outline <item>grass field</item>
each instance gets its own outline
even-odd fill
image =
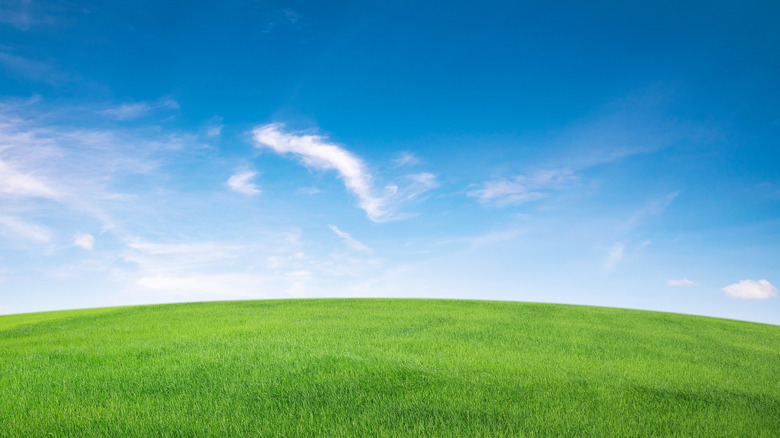
[[[205,303],[99,309],[2,316],[0,320],[0,436],[14,436],[475,436],[780,436],[780,326],[663,313],[563,305],[476,301],[352,299],[348,300],[290,300]]]

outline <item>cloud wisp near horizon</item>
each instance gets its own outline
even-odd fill
[[[313,1],[293,6],[244,2],[203,5],[171,19],[183,6],[173,1],[146,6],[59,4],[43,1],[0,6],[0,217],[0,313],[199,300],[333,297],[411,297],[537,301],[660,310],[780,324],[780,267],[778,113],[777,67],[763,56],[780,42],[771,4],[735,13],[730,5],[710,5],[711,15],[693,23],[662,5],[652,5],[657,14],[641,13],[632,5],[597,8],[573,6],[581,20],[564,27],[552,6],[502,4],[493,9],[452,5],[445,16],[429,1],[411,9],[346,2],[323,10]],[[761,29],[761,40],[745,29]]]

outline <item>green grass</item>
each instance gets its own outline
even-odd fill
[[[0,436],[470,436],[743,436],[780,436],[780,326],[663,313],[563,305],[471,301],[355,299],[349,300],[294,300],[200,303],[55,312],[0,317]]]

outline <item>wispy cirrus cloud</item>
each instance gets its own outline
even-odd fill
[[[699,284],[686,278],[682,278],[684,279],[675,280],[677,279],[672,279],[668,280],[667,284],[671,286],[695,286]]]
[[[647,202],[644,206],[637,210],[624,222],[618,227],[620,231],[627,233],[636,228],[649,219],[656,216],[660,215],[667,210],[674,201],[680,194],[678,190]]]
[[[608,253],[603,262],[603,267],[608,271],[614,270],[617,266],[624,258],[625,246],[623,242],[616,242],[610,249]]]
[[[407,179],[417,185],[417,189],[412,191],[413,195],[419,194],[419,191],[425,191],[434,188],[438,186],[435,175],[431,173],[425,172],[421,172],[423,173],[405,175]]]
[[[28,240],[44,241],[58,237],[69,240],[76,230],[75,223],[82,231],[97,226],[107,229],[117,226],[115,213],[129,208],[129,201],[139,196],[138,190],[143,184],[130,187],[120,183],[128,178],[137,178],[142,175],[151,185],[167,177],[156,172],[161,162],[172,153],[180,154],[184,140],[171,133],[160,133],[158,129],[141,127],[125,129],[98,129],[72,124],[74,116],[78,121],[89,121],[95,110],[82,107],[50,110],[39,98],[22,103],[10,101],[0,103],[0,201],[4,206],[3,214],[18,220],[6,220],[5,229],[13,227],[22,230],[20,236],[29,236]],[[50,230],[34,226],[42,218],[56,218],[57,227]]]
[[[148,115],[157,110],[175,110],[180,108],[179,104],[172,98],[167,97],[151,103],[145,102],[134,102],[121,104],[107,109],[102,110],[99,112],[115,120],[122,121],[134,120]]]
[[[157,242],[133,237],[126,240],[126,249],[120,258],[136,269],[127,269],[119,274],[119,280],[128,286],[122,297],[123,302],[139,300],[157,302],[226,299],[283,297],[303,290],[309,277],[305,272],[318,264],[313,262],[303,250],[298,233],[294,232],[267,233],[259,241],[236,243],[213,240],[206,241],[194,239],[163,242]]]
[[[437,186],[433,174],[425,173],[407,176],[408,184],[402,188],[394,184],[387,185],[378,195],[373,176],[364,161],[344,148],[330,141],[325,136],[290,133],[283,131],[283,125],[275,123],[254,128],[253,135],[256,147],[269,149],[281,155],[291,155],[297,158],[307,167],[322,170],[336,170],[348,190],[358,198],[359,207],[365,211],[371,221],[382,222],[407,218],[410,215],[397,213],[398,206]]]
[[[226,184],[231,190],[250,196],[252,196],[262,193],[258,186],[251,181],[259,174],[254,171],[244,171],[233,175],[229,178]]]
[[[56,192],[46,183],[37,177],[33,175],[18,170],[12,166],[0,160],[0,192],[7,195],[18,196],[52,198],[56,198]]]
[[[153,242],[130,236],[125,242],[128,250],[122,257],[126,261],[137,264],[146,275],[157,274],[173,274],[180,275],[186,272],[204,272],[204,267],[228,264],[240,258],[252,249],[246,245],[209,241],[159,242]]]
[[[768,281],[764,279],[758,281],[748,280],[744,280],[734,284],[727,286],[722,289],[729,297],[740,299],[768,299],[773,297],[777,297],[777,289]]]
[[[120,258],[137,266],[137,270],[126,274],[127,279],[144,289],[166,294],[171,298],[177,297],[204,298],[208,299],[249,297],[251,289],[260,287],[259,276],[245,273],[234,264],[251,249],[247,246],[208,241],[162,243],[130,238],[126,243],[128,249]]]
[[[435,245],[448,245],[453,244],[466,246],[468,250],[473,250],[482,248],[488,246],[505,243],[516,239],[528,231],[525,229],[517,228],[498,229],[475,235],[443,239],[435,242]]]
[[[86,233],[82,233],[78,232],[74,237],[73,244],[78,247],[88,250],[92,250],[94,246],[95,239],[93,235]]]
[[[143,288],[158,292],[162,292],[169,295],[168,299],[184,298],[190,300],[197,299],[216,300],[214,299],[265,298],[271,294],[263,294],[263,290],[268,290],[268,282],[261,276],[248,273],[217,273],[215,274],[197,274],[181,276],[171,275],[152,275],[139,278],[135,284]]]
[[[314,186],[310,186],[312,187],[302,187],[297,190],[296,193],[308,195],[312,196],[317,194],[322,193],[322,190]]]
[[[210,138],[220,137],[224,126],[223,122],[223,118],[219,116],[214,116],[207,122],[205,130],[205,135]]]
[[[59,85],[74,80],[73,77],[60,70],[48,62],[28,58],[4,51],[0,51],[0,65],[4,66],[9,71],[15,75],[38,82],[46,83],[53,86]]]
[[[0,231],[4,231],[10,237],[27,239],[41,243],[49,242],[52,237],[52,232],[49,228],[29,222],[23,219],[17,217],[5,215],[0,215]]]
[[[667,118],[669,104],[674,101],[675,91],[658,83],[636,91],[632,94],[608,103],[602,111],[593,117],[587,117],[561,130],[560,134],[547,147],[556,153],[549,157],[548,166],[558,166],[570,168],[578,172],[597,166],[617,163],[638,155],[652,154],[680,143],[715,139],[722,136],[719,128],[689,121],[683,118]]]
[[[476,199],[481,203],[500,207],[510,205],[519,204],[536,200],[546,197],[550,191],[562,189],[577,179],[572,170],[567,168],[561,169],[551,169],[516,175],[510,178],[504,178],[488,181],[482,184],[480,188],[467,192],[468,196]]]
[[[10,24],[20,30],[25,31],[29,30],[32,26],[42,24],[51,24],[55,20],[41,11],[41,2],[34,3],[30,0],[19,0],[8,2],[0,8],[0,23]]]
[[[101,111],[104,114],[116,120],[129,120],[138,118],[146,115],[152,110],[152,106],[146,103],[141,102],[139,103],[131,103],[123,104]]]
[[[341,230],[334,225],[328,225],[329,228],[338,236],[344,239],[349,248],[356,251],[369,253],[373,252],[368,246],[361,242],[355,239],[349,234]]]
[[[99,303],[104,305],[215,299],[283,297],[293,294],[334,295],[341,293],[342,283],[382,269],[382,260],[365,256],[371,251],[359,241],[340,236],[353,251],[333,251],[333,240],[319,243],[273,231],[262,216],[228,230],[215,224],[231,223],[237,216],[254,219],[255,205],[217,192],[231,175],[233,188],[252,195],[256,174],[243,168],[233,172],[214,150],[200,150],[194,142],[205,137],[201,126],[194,135],[154,123],[166,114],[153,114],[135,124],[110,124],[98,112],[107,107],[98,103],[77,107],[57,107],[38,98],[26,102],[7,100],[0,102],[0,251],[2,265],[15,264],[13,272],[1,274],[22,285],[43,271],[48,277],[91,280],[95,292],[110,283],[117,292]],[[361,169],[368,177],[367,195],[380,200],[382,220],[401,216],[394,209],[436,184],[434,175],[422,172],[398,177],[399,186],[385,199],[374,195],[373,181],[364,164]],[[313,168],[349,172],[349,163],[332,163],[331,149]],[[195,164],[204,179],[182,171],[182,163]],[[13,260],[17,248],[26,254]],[[284,221],[294,223],[297,218],[288,216]]]
[[[421,160],[414,154],[410,152],[406,151],[401,151],[398,155],[392,162],[395,167],[411,166],[415,165],[420,164]]]
[[[28,30],[34,21],[29,11],[30,0],[24,0],[19,2],[18,1],[19,7],[15,9],[11,9],[10,5],[0,8],[0,23],[9,24],[21,30]]]

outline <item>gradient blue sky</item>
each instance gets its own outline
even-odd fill
[[[691,313],[780,324],[780,90],[780,2],[424,2],[126,1],[0,1],[0,313],[177,301],[301,297],[443,297],[573,303]]]

